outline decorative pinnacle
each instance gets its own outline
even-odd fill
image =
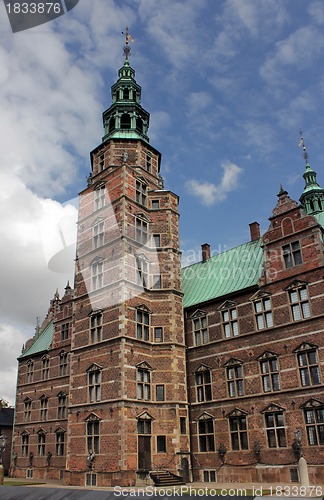
[[[125,60],[128,61],[128,58],[131,52],[131,47],[129,46],[129,42],[130,40],[133,44],[134,40],[133,37],[129,34],[128,27],[127,25],[126,28],[125,32],[122,32],[123,35],[125,35],[125,45],[123,49],[125,57]]]
[[[300,130],[300,136],[299,147],[302,146],[303,152],[303,156],[305,160],[306,164],[307,166],[308,164],[308,158],[309,158],[306,146],[305,147],[303,136],[302,130]]]

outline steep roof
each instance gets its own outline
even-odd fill
[[[32,356],[32,355],[48,350],[52,341],[54,330],[54,325],[52,320],[43,330],[39,335],[31,346],[25,351],[20,355],[19,359]]]
[[[234,292],[239,291],[257,284],[262,271],[263,255],[261,239],[241,245],[212,257],[204,262],[200,262],[184,268],[182,271],[182,282],[184,295],[183,304],[185,308],[211,300]]]

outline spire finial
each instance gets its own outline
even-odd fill
[[[308,164],[308,158],[309,158],[306,146],[305,145],[302,131],[300,128],[300,136],[299,147],[303,146],[302,147],[303,151],[303,156],[305,160],[307,166]]]
[[[126,28],[125,32],[122,32],[123,35],[125,35],[125,45],[123,49],[125,57],[126,62],[127,61],[131,51],[131,47],[129,46],[129,42],[130,40],[133,44],[134,40],[133,37],[129,34],[128,27],[127,25]]]

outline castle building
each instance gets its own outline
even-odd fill
[[[149,114],[141,105],[141,90],[129,61],[128,38],[126,34],[125,62],[112,89],[112,104],[103,114],[104,136],[100,145],[91,152],[92,171],[80,196],[74,290],[68,284],[62,298],[55,294],[44,322],[25,346],[19,360],[12,468],[12,476],[61,479],[68,485],[127,486],[146,484],[152,480],[157,484],[196,480],[208,482],[221,481],[292,483],[299,480],[297,463],[302,453],[308,464],[312,484],[324,482],[324,342],[323,338],[324,296],[323,278],[324,190],[318,185],[315,171],[309,166],[306,149],[305,188],[298,205],[282,187],[267,230],[261,238],[258,222],[250,223],[251,241],[213,257],[208,243],[202,246],[202,261],[181,270],[178,222],[178,196],[164,188],[160,174],[161,154],[148,142]]]

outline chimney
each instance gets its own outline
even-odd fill
[[[251,241],[255,241],[259,239],[260,239],[260,226],[258,222],[254,222],[249,224],[250,228],[250,231]]]
[[[210,259],[210,245],[207,243],[201,245],[202,251],[202,261],[204,262]]]

